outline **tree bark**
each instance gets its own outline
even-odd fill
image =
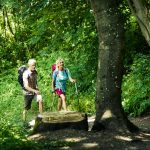
[[[150,6],[146,5],[146,2],[142,0],[127,0],[128,3],[132,13],[137,19],[137,21],[141,29],[142,33],[150,47]]]
[[[96,99],[96,117],[92,130],[99,130],[106,129],[123,131],[133,131],[139,129],[133,125],[127,118],[124,113],[121,103],[121,87],[123,72],[122,74],[123,64],[124,36],[123,22],[122,19],[121,14],[118,8],[119,8],[119,1],[103,0],[91,0],[91,3],[95,16],[99,39],[99,44],[98,65],[97,76]]]

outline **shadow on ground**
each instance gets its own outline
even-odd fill
[[[78,150],[149,150],[150,148],[150,116],[145,116],[147,117],[134,118],[130,118],[131,121],[140,128],[144,131],[137,134],[123,133],[112,132],[106,131],[98,132],[88,131],[70,130],[64,129],[66,130],[60,130],[42,133],[40,134],[36,134],[29,137],[30,140],[35,140],[40,142],[49,141],[58,141],[66,143],[71,143],[68,145],[62,146],[55,148],[58,149]],[[92,120],[94,120],[94,118],[89,118],[89,125],[92,126]]]

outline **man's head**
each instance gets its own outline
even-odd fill
[[[36,60],[34,59],[29,59],[28,64],[30,71],[34,71],[36,66]]]

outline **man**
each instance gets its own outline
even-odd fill
[[[37,84],[37,72],[35,68],[36,68],[36,60],[34,59],[30,59],[28,62],[28,69],[23,73],[23,77],[24,91],[23,89],[24,97],[25,104],[24,107],[23,116],[23,120],[26,121],[26,118],[27,112],[31,107],[32,100],[35,98],[38,103],[39,109],[39,113],[42,114],[43,108],[42,100],[42,96],[40,94]]]

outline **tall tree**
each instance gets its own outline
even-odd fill
[[[122,72],[123,68],[123,64],[124,36],[123,19],[119,8],[121,0],[112,0],[114,1],[106,0],[91,0],[92,9],[93,9],[95,17],[98,33],[99,39],[99,43],[98,66],[97,74],[96,99],[96,118],[93,126],[93,130],[100,130],[105,128],[115,130],[134,131],[139,129],[131,123],[128,119],[124,113],[121,103],[121,86],[123,73]]]

